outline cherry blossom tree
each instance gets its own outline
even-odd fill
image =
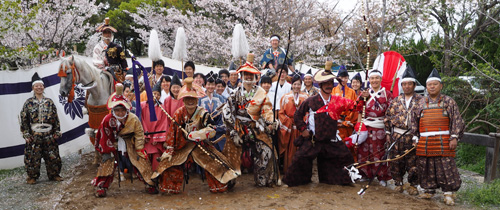
[[[71,44],[75,44],[84,41],[88,34],[96,28],[87,22],[90,17],[98,12],[102,6],[101,4],[97,5],[95,0],[51,0],[29,1],[13,0],[1,5],[0,16],[2,23],[0,34],[0,53],[3,54],[1,61],[9,63],[11,67],[19,67],[39,64],[46,60],[56,57],[57,52],[62,50],[69,51],[72,49]]]
[[[338,35],[326,34],[322,27],[318,22],[328,17],[335,20],[339,17],[333,8],[329,8],[315,0],[300,0],[284,1],[254,0],[232,1],[226,0],[200,0],[193,1],[194,11],[188,10],[182,12],[174,7],[168,8],[163,8],[145,4],[138,8],[137,13],[130,14],[138,24],[146,26],[142,28],[135,28],[145,43],[148,39],[150,29],[158,30],[164,56],[170,57],[175,41],[175,30],[181,26],[185,28],[186,32],[189,58],[197,62],[206,63],[221,66],[227,65],[231,60],[238,60],[231,57],[231,37],[234,26],[240,22],[244,27],[249,44],[250,51],[256,53],[258,62],[266,48],[270,47],[268,37],[272,34],[278,34],[282,36],[281,47],[286,48],[289,28],[292,28],[290,51],[296,60],[307,60],[313,62],[323,62],[328,54],[324,52],[325,45],[335,42]]]

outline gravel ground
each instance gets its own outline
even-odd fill
[[[304,186],[293,187],[260,188],[253,186],[253,175],[245,174],[237,179],[237,184],[231,192],[220,194],[209,193],[207,184],[196,175],[192,175],[189,183],[186,187],[185,192],[179,195],[149,195],[144,192],[144,185],[138,180],[122,182],[119,188],[116,178],[108,191],[108,197],[100,199],[94,197],[90,181],[95,175],[97,167],[91,164],[92,160],[91,152],[93,148],[89,146],[82,150],[81,154],[77,154],[63,158],[63,167],[61,176],[65,179],[61,182],[52,182],[47,179],[44,165],[42,166],[40,178],[35,186],[25,184],[26,174],[23,167],[14,169],[0,177],[0,209],[418,209],[473,209],[473,206],[458,201],[457,205],[450,208],[442,203],[442,194],[438,194],[430,201],[418,199],[412,196],[395,192],[393,182],[389,180],[389,187],[378,186],[375,181],[362,198],[355,193],[366,183],[357,183],[352,186],[341,186],[327,185],[318,183],[317,176],[313,176],[313,183]],[[468,171],[460,170],[463,182],[462,188],[482,184],[482,176]]]

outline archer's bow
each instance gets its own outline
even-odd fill
[[[367,57],[366,62],[365,79],[364,90],[368,90],[368,75],[370,60],[370,41],[368,25],[367,20],[367,10],[366,10],[364,5],[364,1],[362,1],[363,18],[364,22],[365,29],[367,42]],[[359,129],[358,132],[358,136],[356,140],[356,142],[354,146],[355,155],[357,156],[358,152],[358,145],[359,133],[361,132],[361,128],[364,123],[365,118],[366,114],[366,104],[367,98],[363,96],[363,102],[362,116]]]
[[[410,153],[415,147],[407,152],[402,156],[392,159],[388,158],[391,150],[397,142],[399,142],[403,136],[404,136],[412,129],[408,129],[401,135],[389,146],[384,155],[382,158],[382,160],[370,162],[368,160],[367,163],[362,164],[356,167],[357,168],[371,164],[380,163],[374,175],[370,180],[368,184],[361,189],[358,193],[359,195],[363,195],[365,192],[369,187],[373,181],[375,177],[375,175],[379,173],[382,165],[382,163],[393,161],[400,159]]]

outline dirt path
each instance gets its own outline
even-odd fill
[[[313,178],[313,183],[305,186],[293,187],[259,188],[254,186],[253,175],[245,174],[237,179],[237,184],[231,192],[220,194],[213,194],[209,192],[207,184],[202,182],[200,178],[195,175],[191,177],[184,193],[179,195],[168,195],[164,194],[150,195],[145,193],[143,184],[135,179],[133,183],[128,180],[122,183],[119,189],[116,178],[111,187],[106,198],[95,198],[93,194],[94,190],[89,181],[95,176],[96,167],[91,165],[91,156],[86,153],[73,169],[68,171],[65,175],[66,180],[60,183],[46,182],[46,194],[38,193],[37,200],[39,208],[46,209],[381,209],[413,209],[417,210],[426,209],[471,209],[464,206],[457,206],[450,208],[436,198],[430,201],[418,199],[409,195],[397,193],[390,189],[373,184],[363,197],[358,196],[357,191],[363,186],[359,183],[354,186],[335,186],[317,183],[317,179]]]

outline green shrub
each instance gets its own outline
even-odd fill
[[[494,206],[499,207],[500,205],[500,179],[498,179],[493,182],[488,184],[484,184],[481,186],[471,184],[467,189],[462,190],[458,192],[458,197],[459,195],[460,200],[485,208]]]
[[[456,157],[456,162],[458,167],[467,170],[475,172],[484,175],[485,173],[485,168],[486,148],[483,146],[481,146],[464,143],[459,143],[457,150]]]

